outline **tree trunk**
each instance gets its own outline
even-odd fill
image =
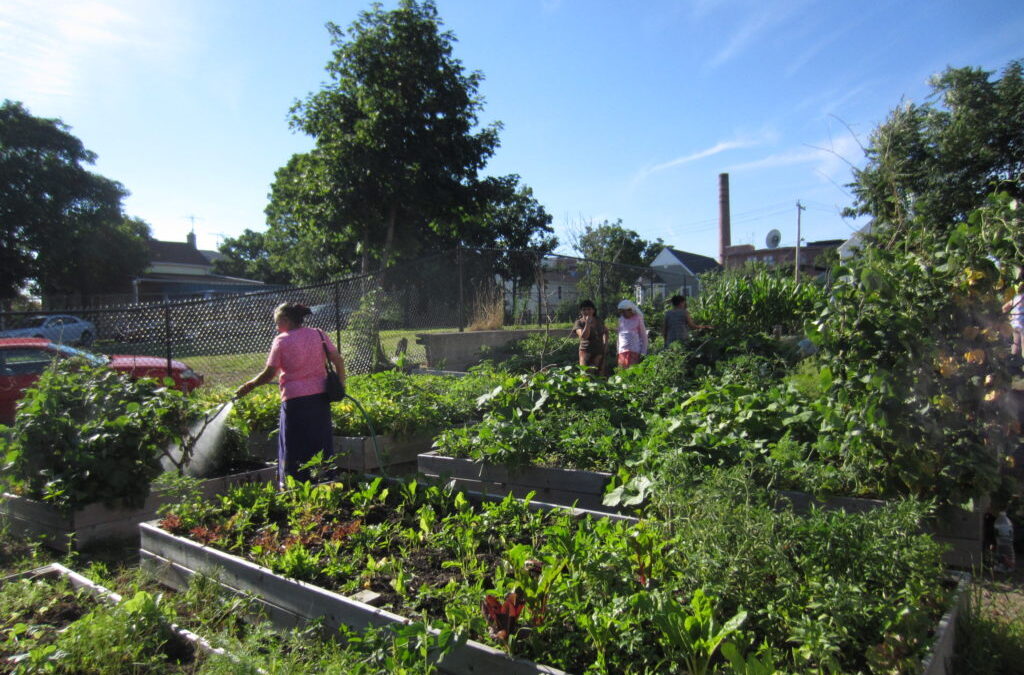
[[[361,267],[360,272],[364,275],[369,274],[369,265],[370,267],[369,254],[370,232],[368,226],[364,224],[362,235]]]
[[[385,241],[381,259],[381,270],[385,269],[388,265],[394,238],[397,214],[397,210],[394,206],[390,206],[388,211]]]

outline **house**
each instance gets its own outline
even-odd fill
[[[796,255],[796,248],[791,246],[785,247],[769,247],[758,249],[749,244],[726,246],[723,251],[724,267],[728,269],[742,268],[745,264],[753,262],[763,263],[770,267],[781,265],[787,265],[792,266]],[[845,240],[821,240],[806,243],[800,247],[799,256],[801,274],[813,277],[825,271],[825,267],[818,264],[818,258],[824,252],[837,249]]]
[[[222,255],[216,251],[198,250],[195,233],[189,233],[186,242],[177,242],[153,240],[148,241],[150,262],[143,275],[134,279],[132,283],[133,302],[148,302],[242,293],[259,290],[269,290],[273,288],[261,281],[220,275],[213,272],[213,262]]]
[[[854,256],[857,251],[862,245],[865,237],[873,232],[874,226],[874,220],[871,220],[855,232],[844,242],[838,248],[838,253],[841,261]]]
[[[579,298],[578,286],[582,275],[578,259],[568,257],[549,255],[541,259],[539,271],[531,284],[514,286],[509,280],[499,279],[499,283],[504,289],[506,313],[517,321],[532,322],[539,316],[543,320],[556,320],[559,308],[571,307],[570,312],[574,315]]]
[[[676,294],[697,298],[700,292],[700,274],[722,268],[714,258],[666,247],[658,255],[651,263],[648,270],[641,274],[633,284],[637,303],[651,302],[657,300],[663,300]]]

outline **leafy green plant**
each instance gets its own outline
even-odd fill
[[[638,595],[641,611],[649,615],[660,631],[659,639],[678,653],[690,675],[703,675],[707,673],[716,652],[725,639],[739,631],[747,616],[746,612],[741,611],[723,623],[716,622],[714,600],[706,595],[703,589],[696,589],[687,608],[670,595],[656,592]]]
[[[135,380],[111,370],[74,362],[58,362],[44,372],[34,387],[27,389],[9,438],[0,436],[0,449],[5,458],[3,477],[8,489],[31,498],[43,499],[65,510],[72,510],[93,503],[136,508],[143,504],[150,491],[150,482],[162,471],[160,460],[169,445],[186,437],[189,423],[194,414],[191,402],[180,392],[163,383],[147,379]]]
[[[463,378],[427,375],[412,375],[397,371],[388,371],[365,375],[352,375],[346,381],[348,392],[363,405],[377,433],[402,437],[431,432],[466,421],[476,415],[475,399],[489,389],[497,376],[490,370],[483,368]],[[248,432],[275,432],[279,423],[280,395],[275,387],[263,387],[237,402],[231,414],[231,421]],[[332,404],[332,421],[334,433],[341,436],[364,436],[370,434],[370,427],[356,405],[350,399]]]
[[[712,324],[716,333],[729,336],[733,339],[745,335],[771,333],[779,325],[784,333],[802,333],[804,322],[813,318],[817,305],[822,294],[819,286],[812,282],[796,282],[792,276],[781,271],[758,267],[747,269],[714,273],[702,275],[701,294],[691,305],[691,311],[697,322]]]
[[[459,493],[411,482],[385,488],[383,483],[294,484],[284,492],[247,485],[192,514],[192,538],[217,533],[208,544],[344,594],[368,588],[382,595],[382,607],[420,621],[448,623],[456,633],[489,642],[523,657],[578,673],[589,669],[659,671],[689,655],[695,673],[715,663],[720,649],[724,658],[741,657],[749,673],[760,667],[787,672],[814,672],[834,666],[845,672],[867,671],[871,645],[906,645],[906,651],[878,652],[909,664],[926,649],[928,630],[944,608],[945,594],[938,582],[941,566],[938,546],[928,536],[915,534],[928,508],[912,501],[865,514],[814,512],[806,516],[776,510],[769,492],[755,485],[745,465],[709,471],[697,485],[658,484],[648,507],[665,516],[634,526],[602,519],[574,519],[566,512],[533,511],[515,498],[473,505]],[[743,629],[718,617],[741,617],[747,607]],[[705,598],[693,606],[689,604],[700,588]],[[732,657],[722,647],[732,641],[737,647]]]

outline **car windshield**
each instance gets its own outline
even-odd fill
[[[107,364],[109,360],[108,356],[99,355],[64,345],[54,345],[55,350],[63,356],[68,358],[77,357],[85,359],[92,365],[98,366]]]
[[[38,316],[36,317],[30,317],[26,319],[22,322],[20,322],[20,327],[25,328],[34,328],[43,326],[46,321],[47,321],[48,317],[44,316]]]

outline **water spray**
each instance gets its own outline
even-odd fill
[[[227,419],[237,398],[233,397],[205,413],[202,418],[191,426],[183,439],[184,443],[175,445],[164,450],[164,455],[161,461],[164,471],[176,471],[196,477],[203,477],[211,471],[216,459],[215,451],[222,445],[226,429]]]

